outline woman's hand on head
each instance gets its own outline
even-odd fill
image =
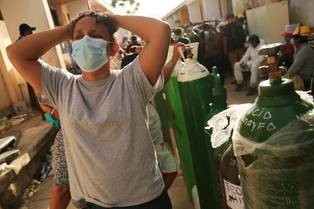
[[[185,48],[185,45],[184,44],[179,42],[180,43],[176,43],[174,46],[173,50],[172,61],[176,63],[181,57],[180,49],[182,52],[183,52]]]

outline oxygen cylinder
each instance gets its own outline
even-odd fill
[[[178,151],[180,158],[180,163],[183,173],[184,179],[187,187],[188,195],[192,201],[192,190],[195,185],[195,178],[191,153],[187,131],[186,122],[183,111],[182,103],[177,78],[180,71],[183,68],[184,64],[180,59],[177,63],[173,72],[165,87],[165,90],[170,111],[168,116],[170,121],[170,126],[174,129]]]
[[[217,67],[213,67],[212,70],[211,79],[212,85],[213,85],[211,89],[212,95],[212,102],[210,105],[210,111],[206,118],[207,124],[211,118],[222,111],[226,109],[227,109],[227,99],[226,90],[223,85],[219,74],[218,73]],[[213,153],[215,162],[216,168],[218,172],[218,176],[220,177],[219,166],[221,158],[224,153],[231,143],[231,139],[219,147],[215,149],[214,150],[212,146],[208,149],[210,149],[210,153]],[[212,129],[211,127],[206,126],[205,128],[205,132],[208,141],[211,141]],[[221,179],[220,178],[216,180],[219,182],[220,186],[220,194],[224,197],[222,193],[223,189],[223,187],[221,183]],[[224,198],[221,198],[221,202],[222,208],[225,208]]]
[[[267,66],[263,66],[261,69],[269,73],[269,79],[260,83],[259,88],[259,94],[255,102],[252,106],[237,123],[234,129],[233,136],[233,145],[239,168],[241,185],[243,190],[245,206],[246,209],[308,209],[313,208],[314,202],[314,183],[313,179],[314,167],[313,161],[314,157],[314,137],[313,124],[304,119],[313,108],[313,105],[301,99],[300,97],[294,90],[293,81],[281,78],[282,73],[280,69],[277,65],[278,61],[277,55],[282,45],[280,44],[264,45],[259,52],[260,55],[267,55]]]
[[[208,114],[207,119],[208,120],[218,113],[226,109],[227,107],[227,97],[226,90],[223,85],[219,74],[218,71],[217,67],[213,67],[212,70],[211,81],[212,79],[212,85],[213,85],[211,89],[212,95],[212,101],[210,109],[210,113]]]
[[[219,190],[217,179],[217,174],[210,148],[209,140],[205,137],[204,128],[205,120],[210,110],[211,95],[210,76],[208,70],[194,59],[188,58],[185,62],[185,64],[178,76],[179,87],[182,100],[184,114],[186,121],[187,131],[192,154],[192,157],[196,180],[197,190],[198,192],[201,209],[210,209],[212,208],[219,209],[219,195],[217,191]]]
[[[166,92],[164,87],[163,89],[156,94],[154,98],[155,106],[156,104],[156,109],[160,118],[161,122],[161,126],[164,139],[167,143],[171,144],[171,140],[169,130],[168,131],[169,123],[169,111],[168,103],[166,99]]]

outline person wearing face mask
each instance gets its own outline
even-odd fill
[[[189,26],[186,30],[188,38],[190,39],[191,43],[198,43],[199,41],[199,36],[195,31],[193,27],[194,26]]]
[[[147,122],[154,147],[157,157],[159,167],[162,173],[163,179],[165,186],[165,190],[168,190],[174,181],[177,174],[178,165],[175,158],[169,150],[165,142],[164,141],[161,129],[161,122],[158,114],[155,108],[150,101],[147,106],[148,122]],[[51,199],[49,207],[51,209],[66,209],[70,201],[71,196],[69,187],[68,170],[67,172],[66,155],[64,150],[62,130],[57,133],[52,149],[52,161],[54,172],[54,185],[52,189]],[[38,95],[38,98],[41,108],[45,113],[45,118],[49,123],[58,128],[60,128],[60,124],[59,115],[56,109],[51,107],[51,105],[47,99],[43,95]],[[163,73],[163,79],[159,79],[157,84],[154,86],[161,88],[163,87],[163,82],[167,82],[177,62],[180,58],[179,48],[184,46],[181,44],[172,44],[174,49],[170,61],[164,66]],[[158,91],[162,89],[157,89]]]
[[[291,42],[293,35],[293,33],[295,29],[294,25],[287,25],[285,26],[285,30],[282,34],[283,37],[285,42],[283,47],[282,48],[279,58],[279,66],[284,66],[288,68],[292,65],[293,61],[294,51],[294,47],[292,43]]]
[[[154,154],[154,150],[146,122],[147,118],[146,107],[149,101],[156,93],[155,84],[161,74],[167,54],[170,36],[170,29],[167,24],[156,19],[138,16],[105,15],[97,12],[87,11],[82,13],[71,24],[43,32],[31,35],[26,39],[22,39],[7,47],[7,52],[9,59],[24,79],[28,81],[37,91],[45,96],[58,109],[64,137],[64,144],[68,169],[71,195],[73,200],[86,208],[93,209],[119,208],[164,209],[171,209],[172,205],[166,192],[161,174]],[[114,43],[114,34],[119,26],[139,36],[147,43],[137,58],[121,71],[110,71],[110,57]],[[68,39],[73,39],[73,58],[82,70],[82,75],[74,75],[38,60],[45,53],[51,48]]]
[[[223,78],[222,69],[222,45],[221,39],[218,33],[215,28],[208,23],[204,23],[203,27],[203,31],[201,32],[199,40],[198,55],[198,62],[205,66],[208,70],[212,70],[212,67],[216,66],[220,72],[220,73]]]
[[[313,77],[314,69],[314,50],[309,46],[308,42],[308,38],[311,34],[311,30],[308,26],[302,25],[298,27],[297,27],[294,33],[293,34],[292,42],[296,49],[295,55],[294,56],[294,60],[291,66],[288,70],[288,77],[292,78],[295,76],[300,76],[303,81],[304,85],[304,89],[307,90],[310,88],[311,82],[311,78]]]
[[[175,41],[178,42],[185,44],[190,44],[191,42],[189,38],[184,35],[184,32],[182,28],[175,28],[173,33],[174,35]]]
[[[23,23],[19,25],[19,32],[20,36],[19,36],[18,40],[22,39],[32,34],[34,33],[32,32],[36,30],[36,27],[33,27],[25,23]],[[34,90],[30,84],[28,82],[27,84],[27,88],[30,100],[30,105],[33,109],[40,110],[40,107],[36,98],[36,95]]]
[[[63,142],[63,135],[61,129],[61,124],[59,118],[59,114],[55,107],[53,108],[48,99],[43,96],[44,95],[37,95],[38,100],[41,110],[45,113],[44,117],[46,121],[55,127],[60,129],[57,134],[54,140],[51,151],[52,155],[52,165],[54,173],[54,184],[52,188],[51,194],[51,198],[49,206],[50,209],[66,209],[70,201],[71,197],[69,186],[68,174],[67,167],[66,159]]]
[[[234,67],[234,76],[236,80],[237,84],[235,91],[239,91],[244,87],[243,80],[243,71],[249,71],[251,74],[249,87],[248,91],[247,96],[251,96],[255,93],[257,89],[256,89],[258,82],[258,75],[259,67],[264,60],[264,56],[259,55],[258,52],[264,43],[260,39],[257,35],[251,35],[248,40],[249,46],[244,55],[239,62],[236,63]]]
[[[137,37],[133,35],[130,39],[130,44],[128,45],[126,49],[126,53],[132,53],[132,48],[136,46],[142,47],[141,46],[141,44],[139,42]]]

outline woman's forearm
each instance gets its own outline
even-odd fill
[[[25,60],[26,61],[36,61],[50,49],[56,45],[68,39],[69,35],[68,30],[68,26],[63,26],[52,30],[36,33],[23,38],[15,42],[7,48],[7,52],[9,57],[12,57]],[[11,59],[12,62],[14,62],[14,59]]]
[[[154,37],[156,37],[156,33],[157,34],[161,36],[169,33],[169,25],[163,22],[152,18],[139,16],[126,16],[114,15],[113,17],[117,22],[119,26],[134,33],[142,38],[144,41],[149,42]]]
[[[136,16],[118,16],[113,16],[119,26],[141,37],[147,43],[141,52],[139,58],[142,69],[152,85],[154,85],[159,77],[164,65],[166,58],[169,44],[170,36],[170,29],[167,23],[151,18]]]

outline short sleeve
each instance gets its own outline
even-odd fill
[[[128,85],[132,85],[136,92],[140,94],[146,104],[153,96],[154,96],[156,92],[162,88],[163,84],[163,80],[162,75],[159,79],[155,86],[151,86],[150,82],[143,71],[139,61],[139,57],[137,57],[133,62],[128,65],[122,70],[122,75],[123,73],[124,80]]]
[[[51,66],[48,64],[42,61],[40,61],[41,67],[41,82],[42,94],[46,97],[47,97],[50,102],[55,106],[53,107],[58,107],[59,100],[61,92],[62,86],[63,81],[65,80],[67,76],[65,71],[61,69]]]

